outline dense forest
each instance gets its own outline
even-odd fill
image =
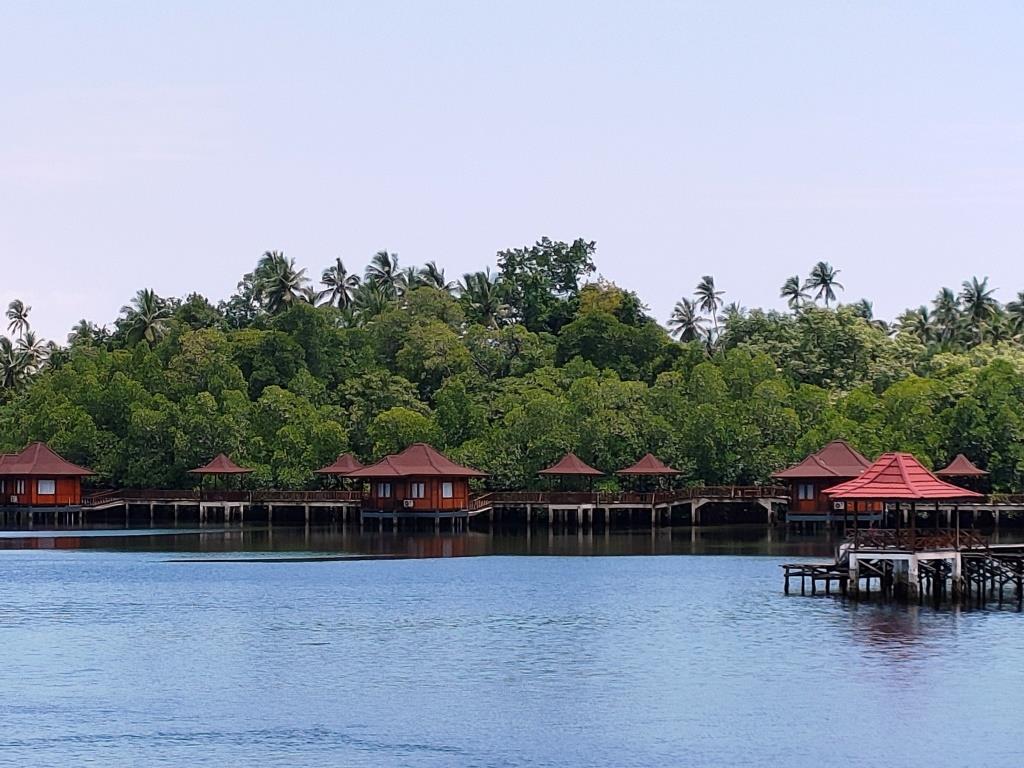
[[[840,271],[821,261],[806,276],[785,277],[780,290],[790,311],[745,310],[705,275],[662,327],[636,294],[596,277],[594,242],[546,240],[497,253],[497,268],[450,280],[436,264],[402,267],[396,254],[380,251],[359,275],[338,259],[314,279],[281,252],[266,252],[229,298],[215,303],[197,294],[175,299],[141,289],[110,328],[82,319],[63,344],[42,341],[31,329],[31,308],[16,300],[7,310],[8,336],[0,337],[0,451],[15,450],[41,439],[69,458],[97,470],[99,484],[170,487],[194,485],[187,471],[222,451],[256,470],[251,481],[261,486],[304,488],[318,483],[311,471],[349,449],[368,461],[417,441],[430,441],[456,459],[487,471],[493,487],[535,487],[536,472],[570,449],[601,470],[615,471],[650,451],[681,470],[687,483],[756,483],[834,437],[845,437],[870,457],[886,450],[909,450],[934,467],[961,451],[989,470],[996,491],[1024,487],[1024,293],[1004,306],[995,300],[986,280],[967,279],[958,291],[942,287],[932,305],[906,311],[891,325],[873,318],[869,301],[841,304]]]

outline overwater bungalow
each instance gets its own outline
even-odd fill
[[[0,504],[19,507],[72,507],[81,504],[81,479],[94,474],[91,470],[76,465],[64,459],[42,442],[35,442],[16,454],[0,455]]]
[[[833,502],[826,493],[829,488],[860,476],[872,463],[844,440],[838,439],[830,442],[798,463],[786,469],[773,473],[773,478],[787,482],[790,494],[789,509],[790,519],[799,519],[811,522],[831,519],[833,514]]]
[[[387,456],[374,464],[350,471],[344,477],[368,482],[369,488],[364,498],[364,509],[388,513],[401,512],[407,514],[465,512],[470,506],[469,479],[486,477],[486,473],[453,462],[436,449],[426,443],[415,443],[399,453]]]

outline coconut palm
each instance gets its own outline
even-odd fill
[[[262,302],[263,307],[272,315],[284,310],[305,299],[303,290],[308,281],[305,275],[306,269],[296,269],[294,259],[287,258],[283,252],[267,251],[260,259],[254,272],[254,281],[257,295]]]
[[[459,286],[460,299],[467,308],[471,317],[483,325],[496,328],[502,320],[508,316],[510,309],[508,304],[504,303],[498,276],[492,276],[488,267],[486,270],[465,274]]]
[[[928,308],[923,305],[916,309],[908,309],[897,318],[898,332],[913,336],[926,346],[935,340],[935,329]]]
[[[397,290],[399,295],[403,295],[424,285],[422,281],[420,270],[414,266],[408,266],[400,271]]]
[[[151,345],[160,340],[167,332],[172,312],[166,301],[161,298],[151,289],[140,289],[130,304],[122,307],[121,312],[124,316],[123,321],[129,346],[144,341]]]
[[[836,276],[842,271],[833,268],[828,262],[819,261],[812,269],[807,280],[804,285],[804,289],[811,289],[816,291],[815,300],[824,299],[826,309],[836,298],[835,289],[844,290],[844,286],[836,280]]]
[[[938,340],[943,343],[953,342],[959,334],[962,323],[960,302],[953,290],[944,286],[933,301],[932,319],[935,326]]]
[[[75,346],[92,344],[94,339],[94,325],[87,320],[83,318],[73,326],[67,338],[68,344]]]
[[[28,330],[19,339],[16,346],[17,353],[23,357],[23,362],[26,374],[36,373],[41,367],[48,356],[47,344],[41,339],[39,339],[34,331]]]
[[[0,389],[16,389],[22,384],[27,376],[27,371],[25,357],[15,347],[11,340],[5,336],[0,336]]]
[[[358,275],[349,273],[340,258],[336,258],[334,265],[324,270],[321,276],[321,282],[326,288],[327,303],[340,309],[345,310],[351,306],[353,294],[360,284],[360,279]]]
[[[698,308],[703,312],[710,313],[712,318],[714,337],[717,338],[719,334],[718,318],[717,317],[718,309],[722,306],[723,302],[721,298],[723,291],[716,291],[713,276],[705,275],[697,285],[694,294],[698,302]]]
[[[374,254],[370,263],[365,269],[364,280],[378,288],[380,293],[388,299],[396,298],[401,288],[401,276],[399,271],[397,254],[390,254],[385,249]]]
[[[429,261],[419,270],[419,281],[421,285],[429,286],[447,292],[452,292],[456,287],[456,283],[447,281],[444,270],[438,267],[435,261]]]
[[[372,281],[365,281],[360,284],[353,294],[352,310],[357,324],[364,325],[387,310],[395,299],[384,294],[384,288]]]
[[[30,325],[28,320],[28,316],[31,310],[30,306],[25,305],[23,301],[19,299],[14,299],[9,304],[6,312],[6,316],[9,320],[8,329],[12,334],[15,333],[20,337],[24,335],[29,329]]]
[[[705,326],[707,320],[700,315],[696,303],[686,298],[682,298],[675,306],[668,323],[671,333],[681,341],[686,342],[702,340],[707,334]]]
[[[804,289],[800,278],[797,274],[786,279],[780,291],[780,297],[786,299],[788,307],[792,310],[798,310],[809,300],[809,295]]]
[[[965,323],[972,331],[977,342],[981,343],[984,339],[985,327],[990,323],[997,311],[998,305],[993,296],[994,290],[989,288],[987,277],[980,281],[975,276],[968,281],[963,281],[959,297],[963,310]]]
[[[1015,300],[1008,302],[1006,306],[1006,315],[1007,321],[1011,330],[1014,335],[1020,337],[1024,332],[1024,291],[1019,291]]]

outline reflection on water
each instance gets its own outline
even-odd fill
[[[1019,710],[1024,703],[1024,616],[1009,610],[953,611],[782,595],[779,563],[797,556],[828,556],[835,542],[760,528],[549,536],[398,536],[301,528],[146,532],[125,537],[98,531],[46,536],[33,532],[2,540],[0,620],[0,757],[21,765],[530,766],[867,766],[885,762],[905,765],[1018,766]],[[295,561],[306,556],[399,555],[370,561]],[[675,553],[715,557],[564,557],[559,555],[667,555]],[[534,557],[461,557],[528,553]]]

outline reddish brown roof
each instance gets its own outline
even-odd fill
[[[560,475],[567,476],[571,475],[582,476],[603,476],[602,472],[589,466],[580,459],[574,453],[569,452],[555,464],[538,472],[539,475]]]
[[[676,475],[681,473],[677,470],[670,467],[648,452],[639,460],[631,466],[617,471],[616,474],[621,475]]]
[[[988,475],[988,472],[979,468],[963,454],[960,452],[948,466],[935,472],[936,476],[955,477],[979,477]]]
[[[12,476],[75,477],[89,476],[95,474],[90,470],[74,464],[62,458],[42,442],[37,442],[30,445],[18,454],[10,454],[0,457],[0,475]]]
[[[254,471],[253,469],[241,467],[224,454],[220,453],[212,460],[207,464],[189,471],[194,474],[205,474],[220,475],[249,473]]]
[[[981,497],[978,493],[964,489],[941,480],[921,464],[911,453],[885,453],[859,477],[840,484],[825,491],[831,498],[853,500],[953,500]]]
[[[355,470],[362,469],[364,466],[351,452],[340,455],[333,463],[314,471],[318,474],[347,475]]]
[[[843,439],[832,441],[794,466],[772,474],[776,479],[856,478],[869,467],[871,462]]]
[[[487,474],[474,469],[456,464],[430,445],[423,443],[416,443],[397,454],[387,456],[377,463],[350,472],[347,476],[357,478],[422,477],[432,476],[441,477],[483,477]]]

